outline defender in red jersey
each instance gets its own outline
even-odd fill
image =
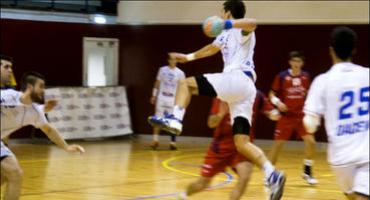
[[[311,185],[317,184],[317,180],[312,175],[312,168],[315,151],[315,139],[313,135],[307,133],[303,125],[303,116],[304,118],[303,108],[306,97],[311,81],[309,74],[302,70],[304,63],[304,57],[302,53],[294,51],[289,54],[289,62],[290,68],[279,73],[275,78],[269,95],[272,103],[278,108],[282,115],[276,126],[275,133],[275,142],[269,156],[270,161],[274,164],[276,163],[279,154],[283,147],[285,141],[290,139],[294,132],[298,134],[303,140],[305,144],[305,154],[303,178]]]
[[[186,193],[182,194],[181,195],[180,199],[186,199],[186,197],[201,191],[208,187],[213,177],[219,173],[224,172],[227,167],[231,167],[238,175],[239,179],[231,194],[229,199],[236,200],[240,199],[244,192],[251,176],[253,165],[243,156],[238,152],[234,144],[232,127],[227,103],[218,99],[214,99],[208,120],[208,126],[211,128],[215,128],[213,139],[206,154],[204,163],[201,169],[201,177],[196,181],[190,184],[187,189]],[[269,101],[262,92],[258,91],[253,108],[253,121],[255,122],[258,113],[263,113],[271,119],[276,120],[280,117],[278,112]],[[252,128],[250,133],[251,139],[254,137],[254,129]]]

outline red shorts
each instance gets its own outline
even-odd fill
[[[305,136],[309,134],[305,129],[303,123],[303,117],[299,116],[296,117],[292,116],[286,117],[288,116],[282,116],[277,123],[275,131],[275,140],[288,140],[290,139],[293,132],[296,132],[301,137]]]
[[[213,177],[217,174],[223,172],[225,172],[226,167],[230,167],[236,172],[235,168],[237,164],[242,162],[247,161],[247,159],[236,151],[236,150],[217,153],[212,150],[212,148],[209,148],[209,149],[206,156],[205,155],[205,160],[201,170],[201,173],[202,177],[209,177],[209,178]]]

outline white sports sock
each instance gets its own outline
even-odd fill
[[[174,117],[182,121],[184,117],[185,111],[185,109],[180,107],[181,106],[175,105],[174,108],[173,113]]]
[[[270,161],[266,161],[263,165],[263,172],[264,170],[266,180],[268,179],[275,170],[275,168],[271,163]]]
[[[156,142],[158,142],[159,138],[159,135],[157,134],[153,134],[153,140]]]
[[[307,166],[313,166],[314,162],[313,160],[304,159],[304,165]]]

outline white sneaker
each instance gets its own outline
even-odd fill
[[[285,184],[286,180],[286,177],[284,173],[279,171],[275,170],[267,180],[268,183],[271,191],[270,198],[270,200],[279,200],[282,198]]]
[[[153,126],[158,127],[163,130],[175,135],[180,135],[182,131],[182,124],[180,120],[176,118],[172,115],[168,115],[168,116],[163,117],[165,118],[155,116],[151,116],[148,118],[148,122]]]
[[[313,177],[313,176],[303,173],[302,176],[302,177],[307,183],[311,185],[315,185],[318,184],[318,180]]]

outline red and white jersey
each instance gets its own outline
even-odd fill
[[[272,89],[281,100],[288,108],[288,112],[285,114],[303,115],[303,108],[307,93],[309,89],[311,81],[310,76],[307,72],[301,70],[301,74],[297,76],[293,76],[290,71],[290,69],[281,72],[276,76],[272,85]]]
[[[47,123],[47,118],[46,120],[45,114],[42,108],[39,104],[33,103],[30,105],[21,104],[20,99],[22,93],[12,89],[7,89],[5,90],[1,90],[1,139],[9,135],[15,131],[25,126],[30,125],[37,127],[37,128]]]
[[[246,34],[243,33],[242,29],[233,28],[228,30],[224,30],[214,41],[212,44],[220,48],[223,56],[224,66],[223,72],[229,72],[233,70],[238,69],[244,71],[252,71],[254,74],[254,64],[253,60],[254,50],[256,42],[256,37],[254,31]]]
[[[331,165],[338,166],[344,166],[369,162],[369,105],[370,107],[369,96],[370,91],[369,82],[369,69],[349,62],[336,64],[327,72],[316,77],[313,82],[308,94],[304,109],[305,113],[316,116],[323,116],[325,120],[325,125],[328,138],[328,160]]]
[[[158,98],[162,98],[162,97],[166,98],[170,98],[174,99],[176,94],[177,87],[179,80],[185,79],[185,75],[183,71],[176,67],[171,69],[169,66],[164,66],[159,69],[157,76],[157,80],[161,82],[160,83],[159,89]]]

